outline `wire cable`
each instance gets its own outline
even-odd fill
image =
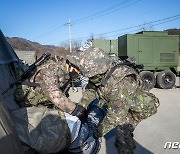
[[[145,23],[147,24],[153,24],[154,22],[154,25],[150,25],[153,26],[155,26],[160,25],[164,23],[170,22],[176,20],[180,18],[180,15],[176,15],[169,17],[153,21]],[[112,31],[98,34],[93,35],[97,37],[99,37],[97,36],[109,34],[121,31],[130,29],[135,28],[137,28],[139,29],[136,30],[140,30],[142,29],[141,26],[145,25],[144,24],[144,23],[142,24],[140,24],[138,25],[125,28]],[[74,38],[71,40],[82,40],[87,39],[90,37],[88,36],[89,37]],[[65,40],[60,42],[59,43],[68,41],[69,40]],[[158,24],[155,24],[156,22]],[[119,33],[118,35],[120,35]],[[161,23],[158,23],[159,22]],[[139,28],[138,27],[139,27],[141,28]]]

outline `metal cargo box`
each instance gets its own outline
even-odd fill
[[[143,64],[144,66],[144,70],[163,70],[168,69],[172,67],[177,67],[178,63],[179,42],[179,36],[177,35],[170,35],[169,36],[167,32],[147,31],[149,32],[145,31],[135,34],[127,34],[123,36],[118,37],[118,56],[122,58],[131,57],[135,58],[137,64]]]

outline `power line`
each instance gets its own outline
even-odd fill
[[[85,21],[81,21],[84,22],[85,22],[96,19],[97,18],[110,14],[118,10],[128,7],[141,1],[142,0],[138,0],[132,3],[117,9],[111,11],[103,14],[89,19]],[[82,22],[78,22],[78,24],[80,23]],[[76,24],[75,22],[74,24]]]
[[[180,15],[177,15],[173,16],[157,20],[145,23],[147,24],[153,24],[154,22],[154,25],[151,26],[155,26],[165,23],[176,20],[180,18]],[[121,31],[130,29],[140,27],[144,25],[144,23],[142,24],[140,24],[138,25],[125,28],[112,31],[104,33],[96,34],[93,36],[98,36],[112,33]],[[88,37],[82,37],[80,38],[75,38],[71,40],[81,40],[90,38]],[[68,41],[66,40],[60,42],[59,43]],[[139,31],[141,28],[138,28]],[[158,24],[155,24],[156,22]],[[161,23],[158,23],[159,22]]]
[[[150,26],[152,26],[152,27],[156,26],[169,22],[179,19],[180,19],[180,16],[173,19],[169,19],[171,20],[161,22]],[[126,34],[132,32],[130,31],[131,32],[121,33],[123,34],[118,34],[110,36],[107,37],[112,37],[113,36]],[[139,28],[137,29],[132,31],[139,31],[143,29],[141,28]],[[148,24],[153,22],[148,22],[150,23],[145,23]],[[143,25],[144,24],[140,25],[143,26]]]
[[[171,1],[171,3],[166,4],[166,5],[155,8],[148,11],[146,11],[143,13],[138,14],[132,18],[136,18],[143,15],[150,13],[154,11],[157,11],[158,9],[158,11],[163,8],[165,8],[173,5],[179,0],[173,0],[175,1]],[[112,24],[106,25],[107,28],[107,26],[118,25],[116,24],[123,22],[121,21],[117,22],[116,22]],[[126,21],[128,21],[127,19]]]
[[[108,38],[118,36],[124,35],[130,33],[138,32],[142,29],[140,28],[137,29],[125,32],[118,34],[120,33],[117,34],[108,36]]]
[[[89,16],[73,21],[72,24],[77,24],[82,22],[86,22],[86,20],[92,20],[93,17],[93,19],[98,18],[105,15],[109,14],[118,10],[122,8],[127,7],[133,4],[139,2],[137,1],[141,1],[142,0],[138,0],[133,3],[130,4],[126,6],[122,7],[121,8],[113,10],[115,8],[116,8],[127,3],[133,1],[131,0],[125,0],[121,2],[112,6],[101,11],[95,13]],[[64,25],[60,25],[62,26],[59,26],[55,28],[54,29],[47,32],[41,35],[37,36],[31,39],[41,38],[47,36],[49,34],[54,33],[60,31],[58,30],[64,27]],[[105,12],[107,13],[103,14],[101,13],[104,13]],[[111,12],[108,12],[106,11],[110,11]],[[111,11],[112,9],[113,11]],[[99,15],[100,14],[102,15]],[[97,16],[98,15],[100,16]]]
[[[171,19],[167,21],[161,22],[150,26],[154,27],[152,26],[157,26],[165,23],[179,19],[180,19],[180,15],[179,17],[177,17],[173,19]],[[133,32],[134,31],[138,32],[138,31],[142,30],[142,28],[138,28],[138,29],[131,31],[123,33],[110,36],[107,37],[109,37],[118,36],[116,35],[121,35]],[[148,24],[150,23],[145,23]],[[142,25],[143,27],[143,24]]]
[[[93,14],[80,19],[73,21],[74,24],[76,24],[84,20],[90,19],[96,16],[97,15],[98,15],[111,10],[118,7],[131,1],[133,0],[125,0],[121,2],[112,6],[105,9],[101,11],[97,12]]]
[[[55,28],[54,29],[49,31],[45,33],[40,35],[33,38],[31,39],[41,38],[48,35],[48,34],[58,32],[60,28],[63,28],[64,26],[65,25],[60,25],[62,26],[59,26]]]
[[[160,25],[164,23],[165,23],[176,20],[180,18],[180,16],[173,19],[169,19],[171,20],[165,21],[151,26],[155,26]]]
[[[139,27],[145,25],[143,24],[138,24],[140,25],[132,26],[127,28],[119,29],[117,30],[104,33],[99,34],[102,35],[103,35],[116,32],[129,29]],[[150,24],[162,21],[176,17],[180,17],[180,15],[176,15],[174,16],[173,16],[161,19],[154,21],[148,22],[145,24]],[[98,33],[97,35],[99,35]]]
[[[173,3],[170,3],[166,6],[170,6],[169,5],[174,3],[178,0],[174,0],[176,1],[173,1]],[[161,7],[157,8],[155,9],[158,9],[163,8]],[[142,14],[144,15],[146,13],[148,13],[146,12],[144,13]],[[138,1],[133,2],[136,3]],[[133,3],[129,4],[132,5],[132,4]],[[135,18],[137,17],[136,15]],[[123,28],[122,30],[124,30]],[[152,10],[151,9],[151,11],[152,11]],[[140,13],[140,15],[141,15],[141,14]],[[127,21],[127,20],[126,19],[126,21]],[[122,21],[121,20],[121,22],[122,22]],[[111,23],[111,25],[112,25],[112,24]]]

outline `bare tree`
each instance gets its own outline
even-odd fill
[[[94,40],[94,34],[92,32],[87,40],[87,42],[92,42],[90,41]]]
[[[67,49],[69,48],[69,41],[68,40],[66,41],[62,41],[59,45],[59,46],[64,48]]]
[[[74,40],[76,39],[72,40],[72,49],[76,49],[80,47],[81,46],[81,42],[83,41],[79,40]],[[70,46],[69,41],[65,41],[61,42],[59,46],[65,48],[65,49],[69,50]]]
[[[92,32],[86,42],[92,42],[92,40],[97,39],[102,40],[106,40],[106,36],[105,36],[102,34],[99,35],[95,37],[93,33]]]
[[[81,47],[82,40],[73,40],[72,43],[72,47],[73,49],[77,49]]]

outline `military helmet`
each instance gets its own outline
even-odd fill
[[[98,74],[102,74],[106,72],[111,66],[112,61],[108,54],[104,52],[104,51],[99,48],[98,48],[91,47],[86,50],[85,51],[74,54],[68,55],[67,58],[68,61],[80,69],[80,71],[84,76],[88,77],[92,77]]]

